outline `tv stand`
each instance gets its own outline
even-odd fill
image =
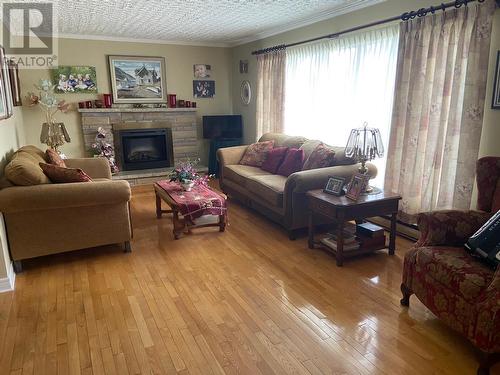
[[[219,166],[216,155],[218,149],[222,148],[238,146],[242,144],[242,138],[214,138],[210,140],[209,162],[208,168],[209,174],[214,174],[217,178],[219,175]]]

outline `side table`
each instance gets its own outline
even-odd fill
[[[315,245],[320,244],[320,242],[315,240],[315,233],[314,215],[320,215],[328,219],[337,224],[337,249],[335,253],[337,266],[342,266],[345,258],[364,254],[385,248],[385,246],[377,248],[361,249],[348,252],[344,252],[344,229],[347,222],[353,220],[360,220],[371,217],[389,215],[391,216],[391,224],[389,244],[389,255],[394,255],[395,251],[396,228],[396,224],[399,201],[402,196],[389,192],[382,192],[378,194],[370,195],[362,195],[356,202],[349,199],[344,196],[339,197],[325,193],[321,190],[311,190],[306,195],[308,200],[309,216],[309,237],[308,244],[310,249],[314,249]]]

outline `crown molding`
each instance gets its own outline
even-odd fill
[[[106,41],[110,41],[132,43],[145,43],[154,44],[175,45],[190,46],[205,47],[226,48],[231,47],[231,43],[227,42],[227,43],[210,42],[182,41],[164,40],[158,39],[136,38],[108,36],[76,34],[66,33],[58,33],[56,36],[57,39],[82,39],[87,40]]]
[[[229,43],[231,47],[233,47],[249,43],[286,32],[310,25],[322,21],[329,19],[374,5],[387,1],[388,0],[353,0],[329,11],[322,12],[322,14],[309,17],[296,22],[292,22],[285,25],[270,29]]]

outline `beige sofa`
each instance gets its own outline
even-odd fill
[[[360,166],[345,156],[343,147],[332,147],[335,151],[335,165],[331,167],[309,170],[298,172],[286,177],[269,173],[257,167],[248,166],[238,164],[248,146],[238,146],[218,150],[217,155],[220,165],[220,185],[223,191],[230,196],[234,197],[268,217],[288,230],[290,238],[294,239],[296,230],[307,226],[308,219],[307,210],[306,192],[310,190],[324,188],[329,177],[334,176],[345,177],[348,181]],[[275,140],[275,147],[284,146],[304,149],[306,159],[321,141],[309,140],[303,137],[293,137],[282,134],[267,133],[259,141]],[[367,163],[370,176],[375,177],[377,173],[376,166]]]
[[[14,261],[14,268],[16,272],[22,271],[22,260],[45,255],[117,243],[124,243],[125,251],[130,251],[130,241],[132,234],[129,207],[131,191],[127,181],[112,180],[109,165],[106,159],[99,158],[71,159],[65,161],[68,167],[82,169],[92,178],[94,182],[58,184],[53,184],[48,181],[43,181],[43,177],[36,168],[40,169],[37,163],[45,161],[44,152],[33,146],[24,146],[14,156],[23,155],[23,174],[28,169],[40,178],[40,184],[28,186],[15,186],[4,181],[0,194],[0,211],[4,216],[11,259]]]

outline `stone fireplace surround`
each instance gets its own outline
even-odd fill
[[[98,108],[94,109],[80,109],[85,151],[86,156],[91,156],[91,146],[95,139],[97,130],[100,126],[108,133],[108,141],[114,145],[118,165],[121,170],[121,147],[117,131],[128,129],[153,129],[170,128],[172,132],[173,155],[175,164],[188,159],[196,159],[200,157],[200,152],[196,119],[196,109],[190,108]],[[165,176],[168,170],[148,170],[119,172],[116,177],[126,179],[133,184],[144,183],[160,179]]]

